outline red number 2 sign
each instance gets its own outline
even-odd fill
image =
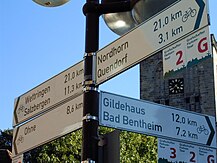
[[[195,157],[196,156],[195,152],[190,152],[191,155],[190,162],[196,162]]]
[[[178,60],[176,61],[176,65],[178,65],[184,62],[183,59],[183,50],[182,52],[181,50],[177,52],[176,55],[177,57],[178,55]]]

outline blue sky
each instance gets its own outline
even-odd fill
[[[0,129],[2,130],[12,128],[12,122],[14,103],[14,99],[59,73],[83,59],[84,50],[85,28],[85,17],[82,12],[82,7],[85,2],[84,0],[72,0],[63,6],[54,8],[47,8],[37,5],[30,0],[17,0],[12,2],[7,0],[1,0],[0,5]],[[137,98],[139,97],[139,67],[136,66],[100,86],[100,90],[111,92]],[[100,48],[101,48],[118,38],[118,36],[108,29],[101,17],[100,20]],[[216,8],[217,4],[217,0],[209,0],[210,4],[211,24],[210,31],[216,35],[217,35],[217,20],[216,18],[217,12]]]

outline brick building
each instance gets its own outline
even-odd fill
[[[215,92],[216,82],[216,70],[217,68],[215,58],[216,57],[217,45],[213,35],[211,36],[207,42],[210,46],[209,54],[205,54],[196,64],[189,64],[196,60],[194,59],[190,61],[180,68],[171,71],[167,71],[171,73],[169,74],[164,72],[164,52],[162,51],[158,53],[143,61],[140,65],[140,98],[143,99],[166,105],[168,105],[196,112],[216,116],[216,105],[215,98],[216,90]],[[193,43],[196,44],[200,41],[200,38]],[[180,88],[176,90],[175,86]]]

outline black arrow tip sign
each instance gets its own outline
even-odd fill
[[[208,116],[205,116],[207,122],[211,132],[210,133],[209,137],[207,141],[206,145],[209,145],[210,146],[214,137],[215,133],[215,131],[210,120]]]
[[[18,122],[17,112],[18,106],[20,99],[20,97],[18,97],[16,101],[15,107],[14,110],[14,114],[15,124],[19,123]]]
[[[194,29],[195,30],[199,28],[201,20],[202,20],[203,13],[205,6],[205,4],[203,0],[196,0],[197,3],[200,8],[199,11],[196,21]]]
[[[16,131],[14,138],[13,144],[14,148],[14,152],[16,156],[18,153],[17,144],[16,144],[18,136],[19,128],[21,127],[18,127],[17,130],[13,131],[14,133]]]

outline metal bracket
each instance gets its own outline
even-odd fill
[[[95,163],[95,161],[88,159],[84,161],[81,161],[81,163]]]
[[[99,121],[99,118],[95,116],[93,116],[89,114],[88,114],[82,118],[82,120],[86,120],[87,122],[92,120]]]
[[[102,147],[107,144],[107,140],[106,137],[105,137],[102,135],[100,135],[99,138],[98,146]]]
[[[83,7],[83,14],[86,15],[88,13],[94,13],[100,15],[109,13],[126,12],[130,11],[139,0],[133,0],[129,1],[121,1],[106,3],[99,4],[94,2],[87,2]]]
[[[84,84],[91,82],[93,83],[91,84],[95,84],[96,78],[96,53],[94,52],[90,53],[85,53],[84,58],[86,64],[86,60],[87,58],[90,58],[92,63],[89,63],[90,64],[93,66],[88,65],[91,66],[88,68],[92,69],[91,72],[92,73],[86,74],[84,76],[85,83]],[[89,61],[90,62],[90,60],[88,59]],[[85,69],[87,69],[86,67]]]
[[[95,81],[91,80],[87,81],[83,81],[82,85],[85,86],[95,85]]]
[[[96,52],[92,52],[90,53],[86,53],[85,52],[84,57],[91,56],[96,56]]]
[[[83,92],[94,91],[98,91],[98,87],[85,86],[83,89]]]

